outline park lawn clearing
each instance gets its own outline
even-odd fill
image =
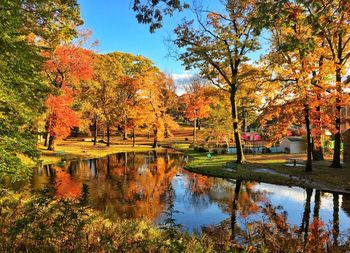
[[[154,150],[151,146],[145,145],[137,145],[133,148],[132,145],[112,145],[108,147],[103,143],[97,143],[95,147],[92,142],[80,141],[72,140],[68,140],[57,144],[55,151],[50,151],[45,147],[41,145],[37,147],[41,153],[40,159],[42,162],[42,164],[51,164],[59,162],[63,159],[67,160],[82,159],[100,158],[108,155],[116,153],[129,152],[138,152]]]
[[[232,154],[227,154],[215,155],[209,159],[206,153],[202,153],[190,150],[185,153],[192,158],[185,168],[189,171],[206,175],[225,178],[240,178],[245,180],[258,181],[269,183],[284,185],[292,185],[306,187],[318,188],[329,191],[350,192],[350,169],[348,165],[341,169],[336,169],[330,168],[331,161],[327,160],[313,163],[313,172],[305,172],[304,167],[292,167],[284,166],[291,157],[295,157],[299,160],[305,160],[305,154],[296,155],[284,154],[270,154],[246,155],[248,162],[244,164],[235,164],[236,157]]]

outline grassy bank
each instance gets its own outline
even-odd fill
[[[306,155],[275,154],[253,155],[246,155],[248,163],[240,165],[234,163],[236,158],[233,154],[226,154],[216,155],[210,159],[207,157],[207,153],[200,153],[189,149],[186,153],[192,158],[186,168],[188,170],[192,172],[213,176],[227,178],[236,178],[240,177],[246,180],[253,180],[277,184],[290,185],[294,185],[317,188],[330,191],[350,191],[350,169],[348,165],[341,169],[334,169],[330,168],[330,160],[314,162],[313,172],[305,172],[303,167],[291,167],[285,166],[286,162],[291,158],[296,158],[303,164]]]
[[[59,162],[63,159],[69,160],[78,159],[82,159],[97,158],[105,156],[111,154],[123,152],[137,152],[148,151],[153,150],[151,145],[137,145],[134,147],[131,145],[112,145],[108,147],[102,143],[97,143],[95,147],[92,142],[87,142],[81,141],[71,140],[69,141],[63,141],[56,146],[55,151],[48,151],[47,148],[42,145],[39,145],[38,148],[41,153],[40,161],[41,159],[43,164],[50,164]]]

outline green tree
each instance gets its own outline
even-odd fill
[[[32,158],[39,157],[35,148],[36,140],[36,132],[35,121],[44,108],[44,100],[49,90],[48,85],[42,72],[42,66],[45,54],[50,49],[49,45],[56,44],[63,40],[68,40],[76,35],[76,27],[82,23],[79,14],[79,7],[75,0],[62,1],[58,0],[0,0],[0,179],[10,175],[13,180],[24,179],[28,171],[21,162],[20,153]]]
[[[94,75],[93,79],[94,85],[88,87],[89,91],[85,94],[89,94],[91,97],[92,103],[96,107],[95,111],[99,113],[94,116],[96,117],[100,116],[100,120],[104,123],[107,133],[107,146],[111,145],[110,144],[110,134],[113,127],[115,127],[117,121],[122,117],[123,113],[123,88],[120,84],[120,79],[122,76],[122,67],[120,63],[112,60],[109,55],[96,55],[96,59]]]
[[[181,0],[154,0],[150,1],[140,0],[133,0],[133,9],[136,13],[136,17],[139,23],[148,24],[150,25],[150,32],[154,32],[157,28],[158,29],[162,27],[163,15],[172,15],[175,10],[181,11],[183,8],[187,8],[189,6],[186,4],[181,2]]]

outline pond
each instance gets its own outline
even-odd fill
[[[103,212],[106,216],[112,219],[123,218],[147,218],[158,224],[163,223],[170,215],[176,224],[180,224],[187,231],[200,231],[203,226],[210,227],[225,223],[235,222],[236,226],[243,228],[253,221],[264,219],[263,207],[269,204],[278,208],[279,212],[286,212],[290,224],[295,225],[302,229],[311,224],[314,218],[320,219],[331,229],[345,233],[350,227],[350,195],[345,195],[324,192],[308,188],[292,187],[262,183],[214,178],[191,173],[183,169],[186,158],[183,154],[168,150],[166,152],[120,153],[97,159],[63,162],[57,165],[47,165],[36,170],[31,183],[32,190],[41,189],[47,186],[52,186],[57,197],[74,198],[81,196],[83,183],[87,185],[89,190],[89,202],[92,207]]]

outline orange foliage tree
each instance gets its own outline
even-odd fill
[[[185,88],[186,92],[181,97],[181,102],[184,106],[185,112],[184,110],[185,117],[189,120],[193,121],[193,144],[197,143],[196,142],[196,136],[197,126],[200,131],[200,120],[204,118],[208,117],[210,109],[210,100],[205,91],[205,86],[202,80],[198,78],[193,78],[190,82]]]
[[[143,112],[145,116],[144,119],[144,123],[148,128],[152,130],[154,137],[153,148],[157,147],[159,142],[165,137],[170,134],[172,129],[176,129],[178,126],[171,116],[168,112],[166,105],[166,97],[164,91],[167,86],[168,78],[161,72],[158,69],[154,68],[143,74],[142,80],[142,85],[140,90],[140,94],[142,102]]]
[[[44,69],[51,84],[54,90],[54,94],[50,94],[46,102],[46,104],[48,111],[46,127],[49,137],[48,150],[54,150],[54,144],[56,139],[64,138],[69,135],[71,128],[78,125],[78,115],[72,108],[75,92],[74,90],[79,82],[87,80],[91,78],[93,73],[93,60],[92,53],[88,50],[76,47],[72,45],[62,46],[57,48],[46,63]]]

